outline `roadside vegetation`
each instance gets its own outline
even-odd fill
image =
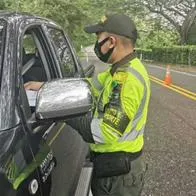
[[[106,14],[117,13],[124,13],[133,18],[137,25],[139,33],[139,38],[136,46],[138,53],[143,59],[152,60],[164,63],[182,64],[190,66],[196,65],[196,0],[167,0],[169,1],[162,0],[158,1],[154,0],[114,0],[110,1],[106,0],[30,0],[2,0],[0,3],[0,10],[9,10],[17,12],[26,12],[49,18],[60,24],[71,37],[78,52],[81,48],[95,43],[95,37],[87,35],[83,30],[83,26],[93,23]]]

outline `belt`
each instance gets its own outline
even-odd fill
[[[129,159],[129,161],[132,161],[140,157],[141,156],[143,151],[141,149],[141,151],[133,153],[121,151],[115,152],[108,152],[104,153],[94,152],[91,151],[91,161],[95,160],[93,159],[100,155],[105,154],[107,156],[108,154],[108,157],[112,157],[114,154],[114,158],[117,154],[121,154],[123,155]]]

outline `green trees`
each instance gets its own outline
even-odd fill
[[[136,8],[132,5],[133,0],[113,0],[112,2],[107,0],[32,0],[0,0],[0,9],[16,11],[21,12],[26,12],[38,15],[49,18],[55,21],[60,24],[71,37],[74,41],[77,49],[79,49],[81,45],[85,46],[91,44],[95,42],[95,36],[86,34],[83,30],[84,26],[95,22],[99,20],[102,16],[106,14],[117,13],[126,13],[130,15],[135,18],[141,8]]]
[[[145,7],[152,13],[154,13],[161,16],[169,22],[169,25],[171,25],[176,29],[180,36],[181,40],[181,44],[185,44],[189,43],[192,44],[196,44],[196,39],[190,39],[190,36],[193,36],[196,32],[195,33],[196,17],[196,0],[158,0],[160,1],[154,0],[137,0],[135,1],[138,7],[142,6]]]
[[[96,21],[105,14],[118,13],[125,13],[131,16],[131,17],[136,23],[138,28],[139,36],[137,47],[144,48],[151,48],[155,46],[159,47],[168,46],[181,43],[185,44],[187,43],[196,44],[196,21],[195,23],[196,9],[195,4],[196,0],[167,0],[169,1],[161,0],[160,1],[154,0],[114,0],[110,1],[106,0],[32,0],[0,0],[0,9],[31,13],[52,19],[61,25],[74,41],[77,48],[79,50],[81,45],[86,46],[95,43],[95,36],[88,35],[83,31],[83,27]]]
[[[3,0],[0,4],[0,9],[16,11],[17,12],[26,12],[49,18],[59,23],[72,38],[75,42],[78,49],[81,43],[81,42],[85,40],[83,29],[84,24],[88,21],[90,17],[89,14],[89,0],[73,0],[75,1],[67,0],[15,0],[17,1],[9,0]]]

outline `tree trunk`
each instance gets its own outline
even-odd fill
[[[180,44],[182,45],[186,45],[188,42],[188,40],[186,36],[185,35],[183,28],[182,29],[180,33],[179,31],[180,37]]]
[[[181,40],[181,44],[184,45],[188,43],[188,34],[191,28],[194,23],[194,22],[196,19],[196,7],[194,7],[189,13],[185,19],[182,25],[180,32]]]

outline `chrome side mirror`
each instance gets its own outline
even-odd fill
[[[65,119],[70,118],[73,116],[78,116],[86,113],[91,110],[92,106],[93,100],[90,89],[90,86],[88,82],[84,79],[60,79],[49,82],[46,82],[38,92],[36,108],[36,118],[39,120],[47,120],[52,119],[50,120],[61,119]]]

